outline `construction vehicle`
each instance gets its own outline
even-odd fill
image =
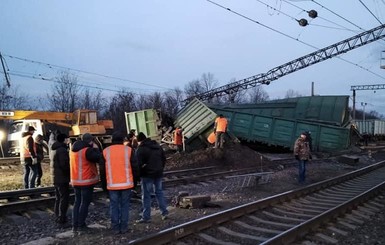
[[[96,140],[100,147],[110,143],[112,138],[111,133],[113,126],[112,120],[97,120],[97,111],[93,110],[87,110],[81,109],[72,113],[58,112],[26,111],[0,111],[0,119],[7,120],[14,120],[10,126],[10,127],[7,139],[8,141],[8,155],[19,155],[20,151],[20,144],[22,137],[22,133],[27,131],[29,126],[33,126],[36,130],[33,136],[34,138],[39,134],[43,135],[48,142],[49,133],[53,132],[58,130],[69,135],[72,140],[74,140],[81,135],[87,133],[94,135]]]

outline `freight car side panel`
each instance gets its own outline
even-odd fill
[[[137,133],[141,132],[145,133],[147,137],[149,137],[153,140],[160,142],[161,138],[161,130],[159,130],[159,129],[161,122],[158,113],[155,109],[149,109],[145,110],[132,112],[125,112],[126,125],[127,131],[128,133],[131,129],[135,129]]]
[[[191,140],[203,134],[205,134],[201,137],[207,137],[211,129],[212,132],[213,125],[217,114],[203,103],[197,99],[194,99],[179,112],[176,119],[174,123],[175,126],[182,126],[184,135],[186,138],[185,143],[189,144]]]
[[[349,146],[349,129],[345,128],[318,123],[311,122],[311,123],[301,120],[297,120],[262,116],[252,115],[254,114],[221,109],[223,110],[215,110],[216,113],[225,115],[229,120],[228,130],[239,138],[244,140],[265,143],[270,145],[286,147],[292,149],[295,141],[303,131],[310,131],[313,142],[313,150],[322,151],[333,151],[345,149]]]
[[[385,121],[383,120],[372,119],[368,119],[366,120],[355,120],[355,122],[360,133],[362,134],[366,133],[372,135],[385,135]]]
[[[238,104],[222,105],[208,104],[208,107],[214,110],[229,110],[263,116],[296,120],[304,120],[318,122],[325,124],[336,125],[346,125],[349,121],[349,115],[348,108],[349,96],[308,96],[306,97],[300,97],[276,100],[255,104]]]

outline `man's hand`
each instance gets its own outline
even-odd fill
[[[300,160],[299,155],[295,155],[295,159],[298,160]]]
[[[32,165],[38,164],[37,163],[37,158],[32,158]]]

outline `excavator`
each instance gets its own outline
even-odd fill
[[[79,109],[72,113],[60,112],[32,111],[14,110],[16,111],[0,111],[0,120],[13,120],[8,133],[8,151],[9,155],[19,155],[20,151],[20,144],[23,132],[25,132],[29,126],[33,126],[36,130],[33,136],[34,138],[38,134],[45,136],[44,138],[48,140],[49,133],[59,130],[64,133],[68,134],[73,141],[82,134],[89,133],[95,136],[96,143],[101,147],[110,143],[112,138],[111,133],[113,126],[112,120],[97,120],[97,111],[91,110]]]

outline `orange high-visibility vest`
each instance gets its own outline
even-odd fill
[[[132,148],[124,145],[112,145],[103,150],[103,154],[106,161],[105,166],[106,170],[107,188],[109,190],[122,190],[132,188],[134,187],[133,177],[130,159],[131,160]]]
[[[86,150],[89,148],[84,148],[77,152],[70,151],[70,166],[71,184],[74,186],[84,186],[93,185],[99,182],[99,178],[97,170],[96,164],[91,162],[86,159]]]
[[[219,132],[226,132],[227,124],[227,119],[223,117],[223,118],[218,117],[215,121],[216,127],[216,131]]]
[[[32,138],[32,135],[28,135],[24,137],[23,138],[23,152],[24,158],[28,158],[32,157],[32,156],[29,150],[28,141],[31,136]],[[33,143],[33,148],[36,155],[36,147],[35,143]]]
[[[183,130],[179,128],[176,128],[174,132],[174,144],[178,145],[182,145],[183,144],[182,133],[181,131]]]

